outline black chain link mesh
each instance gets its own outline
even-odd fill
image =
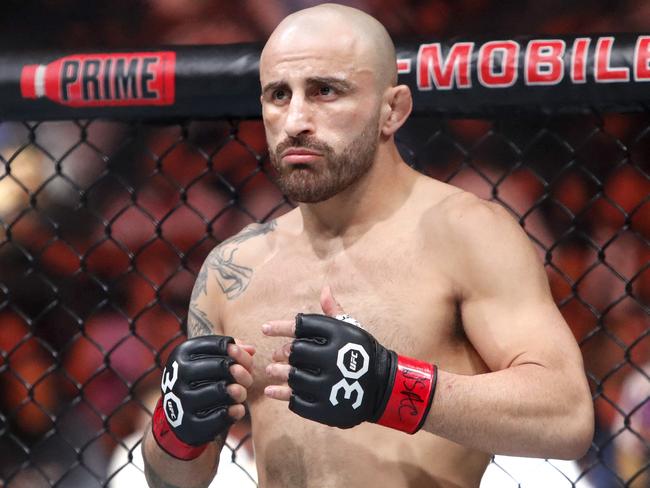
[[[98,121],[0,123],[0,379],[0,487],[137,486],[129,481],[142,468],[139,440],[158,393],[160,369],[171,349],[184,338],[186,309],[193,281],[205,256],[215,245],[247,224],[271,219],[292,208],[271,180],[261,121],[195,121],[160,123]],[[585,476],[601,486],[648,486],[650,351],[648,302],[650,297],[650,113],[602,114],[592,112],[579,115],[533,114],[483,120],[415,118],[400,133],[400,149],[408,161],[423,172],[499,202],[513,212],[544,258],[553,294],[582,348],[597,413],[597,434],[589,454],[580,461],[580,475],[567,479],[567,487]],[[254,486],[250,437],[244,425],[229,440],[225,455],[240,486]]]

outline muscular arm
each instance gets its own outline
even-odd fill
[[[490,373],[473,376],[453,374],[440,367],[434,400],[423,429],[485,452],[540,457],[579,458],[589,446],[593,435],[593,408],[579,349],[568,327],[552,299],[543,267],[527,237],[513,219],[501,208],[464,195],[445,219],[447,223],[441,230],[446,231],[455,267],[453,271],[458,288],[463,325],[466,335],[490,369]]]
[[[252,277],[252,269],[242,264],[240,248],[243,243],[258,236],[271,232],[276,226],[275,220],[264,224],[251,224],[236,235],[228,239],[212,250],[201,267],[192,291],[188,314],[188,338],[217,334],[224,335],[217,309],[219,301],[234,299],[246,290]],[[206,487],[211,483],[217,471],[220,453],[225,443],[225,434],[214,440],[200,456],[190,461],[181,461],[169,455],[159,447],[151,431],[151,423],[145,430],[142,446],[147,482],[151,488],[196,487]],[[240,385],[252,383],[252,379],[244,367],[250,370],[254,348],[249,345],[241,345],[235,353],[229,348],[229,354],[238,364],[231,366],[231,373]],[[236,404],[229,407],[230,416],[237,419],[242,418],[245,412],[243,404]],[[229,385],[229,393],[233,395],[231,389],[234,385]]]
[[[197,458],[190,461],[181,461],[169,455],[159,447],[152,433],[150,422],[145,429],[142,445],[142,450],[145,467],[145,475],[150,488],[199,488],[206,487],[211,483],[217,471],[220,452],[225,442],[225,437],[219,438],[210,444],[206,450]],[[216,316],[208,300],[208,282],[211,264],[214,260],[216,249],[211,252],[203,264],[194,285],[189,306],[187,334],[189,338],[217,333],[221,333]]]

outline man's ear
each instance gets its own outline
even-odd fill
[[[383,136],[388,137],[392,136],[404,123],[412,111],[412,97],[409,87],[405,85],[399,85],[394,87],[390,87],[385,93],[384,106],[383,112],[385,117],[381,125],[381,132]]]

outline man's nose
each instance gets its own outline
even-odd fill
[[[301,134],[311,134],[314,130],[311,108],[305,98],[296,94],[292,97],[288,107],[287,116],[285,122],[285,133],[290,137],[295,137]]]

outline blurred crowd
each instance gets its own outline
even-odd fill
[[[291,12],[320,3],[316,0],[242,0],[235,2],[224,0],[101,0],[90,2],[79,0],[7,0],[0,7],[0,45],[14,49],[36,49],[53,46],[64,49],[146,46],[152,44],[186,44],[247,42],[264,40],[281,19]],[[543,2],[502,0],[348,0],[339,2],[362,9],[379,19],[396,39],[447,38],[458,36],[512,36],[536,33],[548,34],[606,32],[645,32],[650,22],[650,4],[643,0],[576,0],[569,2],[550,0]]]
[[[30,124],[0,122],[0,239],[0,479],[13,479],[7,486],[49,486],[46,480],[60,480],[60,487],[98,486],[126,465],[138,449],[136,437],[151,410],[165,357],[184,338],[185,314],[194,277],[207,253],[218,243],[251,222],[274,218],[292,207],[273,184],[260,121],[217,121],[159,125],[95,121]],[[419,170],[507,206],[529,234],[546,263],[552,292],[582,349],[596,405],[597,432],[593,447],[579,466],[594,487],[609,487],[627,479],[632,487],[647,486],[650,425],[650,350],[648,305],[650,298],[650,113],[565,116],[527,116],[489,120],[412,119],[399,135],[405,158]],[[262,41],[285,14],[319,2],[292,0],[195,1],[171,0],[83,2],[77,0],[7,1],[0,8],[0,39],[5,49],[74,49]],[[395,39],[434,39],[461,36],[643,31],[650,22],[650,4],[642,1],[496,2],[489,0],[358,0],[344,3],[361,8],[381,19]],[[245,432],[236,432],[231,444],[244,440],[239,452],[252,454]],[[117,451],[124,462],[108,464]]]

